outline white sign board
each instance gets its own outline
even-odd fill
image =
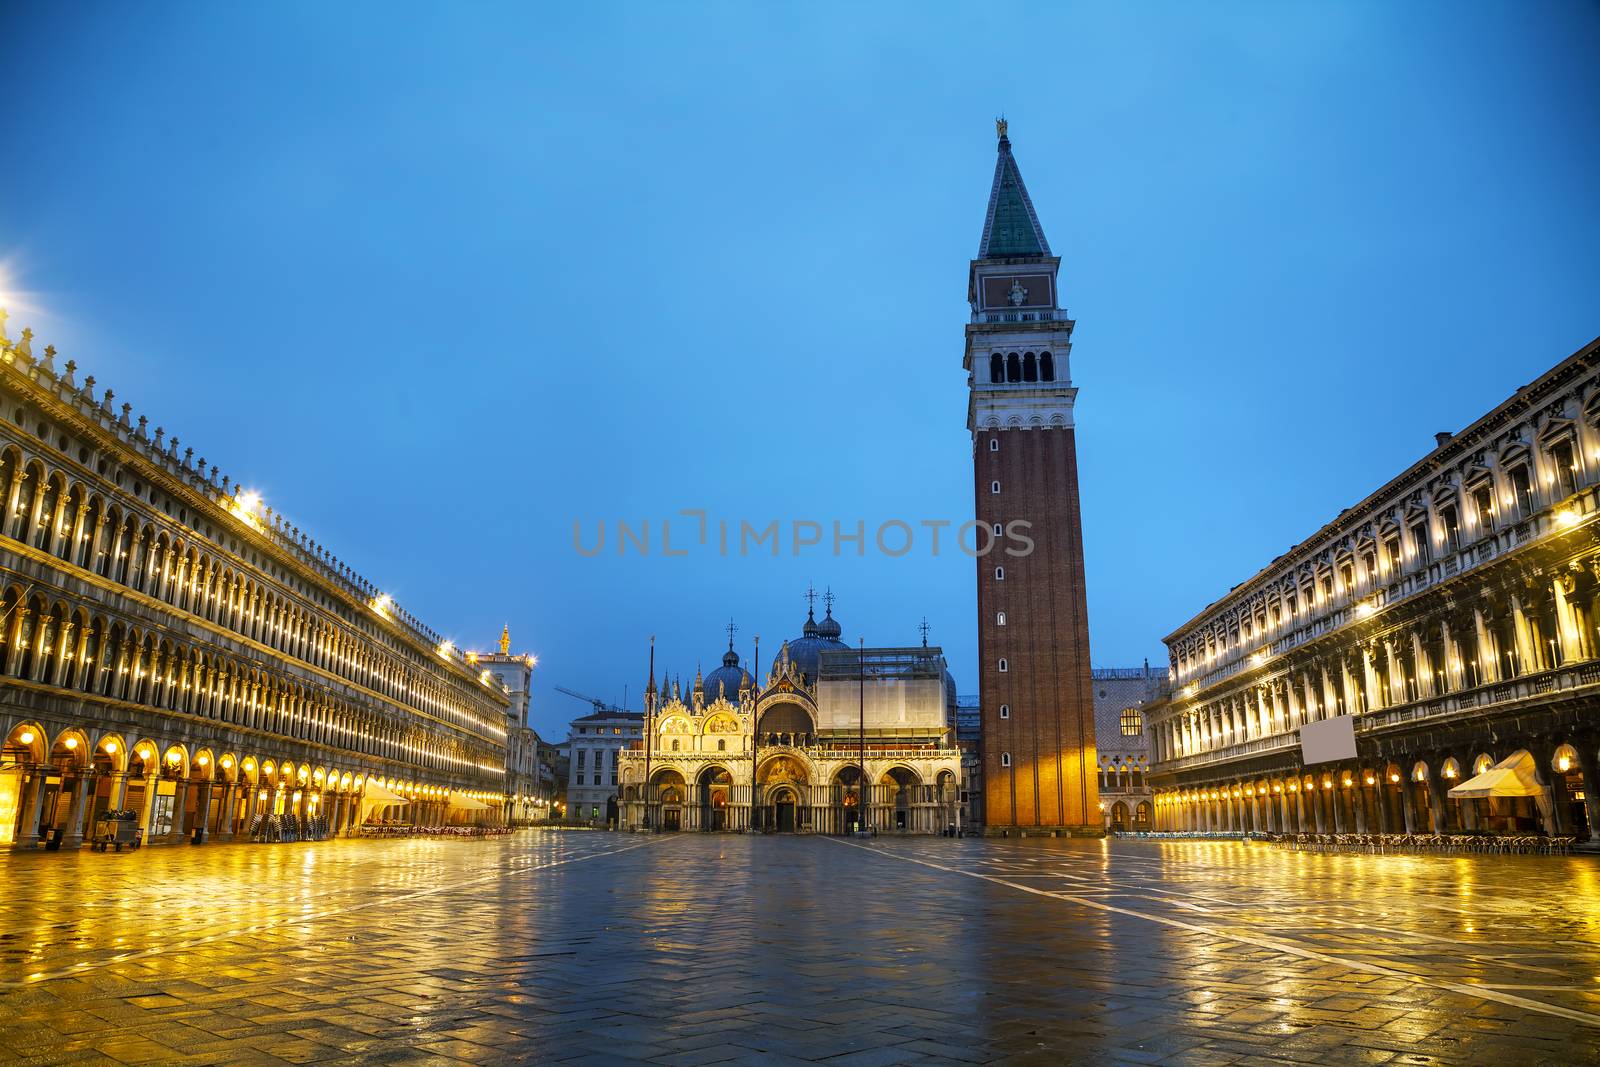
[[[1355,759],[1357,754],[1354,731],[1354,717],[1349,714],[1330,719],[1308,723],[1300,728],[1303,763],[1307,765],[1335,761]]]

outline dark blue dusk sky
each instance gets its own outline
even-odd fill
[[[966,284],[994,164],[993,116],[1003,112],[1078,325],[1073,353],[1094,661],[1105,666],[1163,660],[1162,636],[1271,559],[1551,365],[1600,333],[1600,8],[1554,3],[811,5],[8,4],[0,11],[6,164],[0,168],[0,255],[12,318],[247,485],[458,644],[488,647],[509,620],[517,649],[539,654],[533,723],[556,738],[583,708],[552,685],[638,702],[649,633],[658,634],[658,664],[685,675],[716,665],[730,614],[744,655],[759,632],[764,664],[803,620],[806,582],[833,586],[847,641],[913,643],[925,615],[964,692],[975,690],[975,568],[959,553],[834,557],[828,549],[738,559],[694,546],[687,558],[660,558],[659,521],[689,507],[734,521],[880,522],[970,518],[973,502],[961,356]],[[651,557],[577,556],[571,525],[651,520]]]

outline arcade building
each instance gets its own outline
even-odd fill
[[[145,843],[224,840],[262,835],[337,835],[387,815],[424,825],[498,819],[505,790],[508,693],[500,683],[309,536],[164,431],[79,373],[73,360],[58,366],[53,347],[35,356],[31,330],[10,339],[0,310],[0,847],[77,849],[107,811],[131,811]]]
[[[663,831],[758,831],[838,834],[869,826],[881,833],[933,834],[961,825],[961,755],[953,735],[955,687],[938,646],[852,648],[841,640],[842,628],[831,612],[831,595],[823,621],[810,610],[799,635],[783,643],[769,670],[758,679],[742,665],[731,635],[720,666],[685,689],[678,683],[657,687],[653,662],[646,691],[645,738],[620,754],[623,826]]]
[[[1295,833],[1533,833],[1600,841],[1600,386],[1599,339],[1562,361],[1460,431],[1438,433],[1428,453],[1168,635],[1172,697],[1145,706],[1157,827],[1161,830]]]

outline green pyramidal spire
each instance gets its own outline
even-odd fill
[[[998,158],[979,251],[978,259],[1051,255],[1050,250],[1012,153],[1004,120],[997,120]]]

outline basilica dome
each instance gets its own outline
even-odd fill
[[[787,656],[804,673],[807,684],[814,685],[816,681],[821,652],[827,650],[849,650],[848,646],[839,639],[842,630],[837,621],[832,618],[831,610],[821,623],[815,622],[814,613],[809,612],[801,637],[787,643]]]
[[[722,658],[722,665],[704,677],[703,685],[705,702],[709,704],[716,700],[720,692],[730,703],[737,703],[744,673],[740,666],[738,654],[730,647]]]
[[[838,622],[831,617],[831,607],[824,620],[816,625],[816,634],[823,638],[838,641],[842,633],[842,628]]]

